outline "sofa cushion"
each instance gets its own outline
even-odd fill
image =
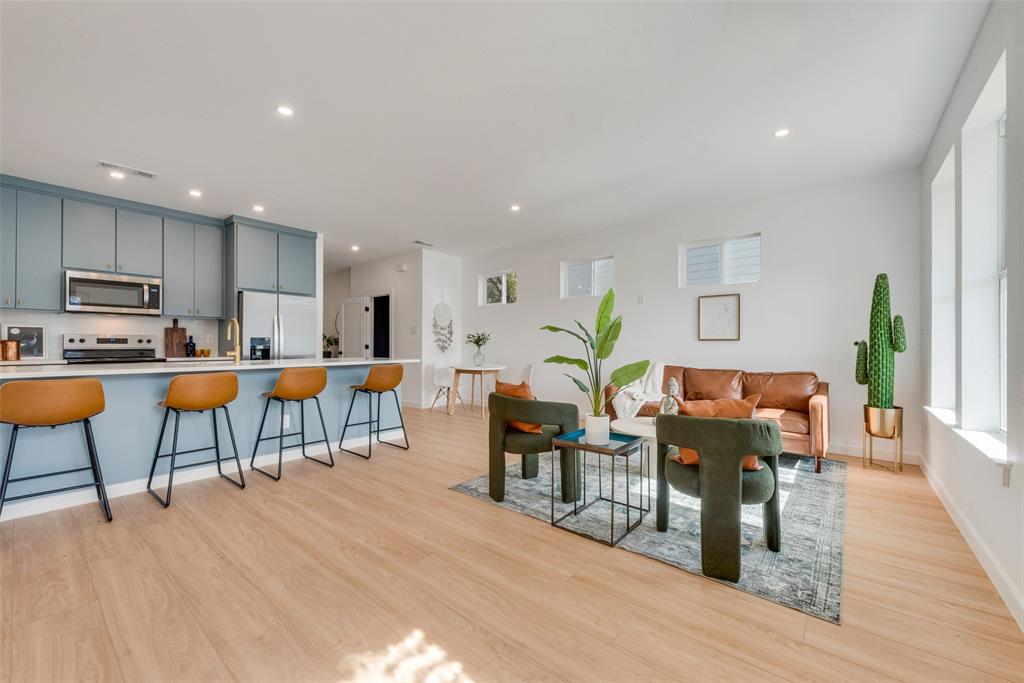
[[[759,405],[755,412],[754,417],[758,419],[770,420],[778,424],[781,431],[786,432],[806,435],[810,433],[809,415],[803,412],[773,408],[761,408]]]
[[[536,400],[528,383],[524,381],[519,384],[515,384],[496,381],[496,390],[499,394],[527,400]],[[521,422],[522,421],[509,420],[507,424],[509,428],[523,432],[534,434],[538,434],[542,433],[541,425]]]
[[[759,408],[772,408],[808,412],[809,399],[818,391],[818,376],[810,372],[784,372],[780,373],[764,372],[744,372],[742,378],[742,396],[761,394]]]
[[[666,365],[664,371],[662,389],[662,393],[669,395],[669,382],[670,378],[676,379],[679,389],[679,395],[684,397],[684,366]]]
[[[683,396],[686,401],[696,400],[739,399],[743,397],[742,372],[738,370],[701,369],[688,367],[684,369]]]
[[[700,417],[717,417],[739,419],[748,419],[754,417],[759,397],[754,396],[743,399],[726,399],[695,401],[682,401],[676,398],[681,415]],[[679,447],[678,453],[672,458],[684,465],[698,465],[700,461],[699,453],[694,449]],[[742,466],[743,471],[755,471],[761,469],[761,463],[756,455],[747,455],[743,457]]]

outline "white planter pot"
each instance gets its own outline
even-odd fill
[[[607,445],[610,441],[610,419],[608,415],[602,415],[598,416],[589,414],[585,416],[585,434],[587,443],[597,445]]]

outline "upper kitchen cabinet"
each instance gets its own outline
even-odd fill
[[[236,284],[239,289],[278,291],[278,234],[274,231],[238,224],[235,239]]]
[[[316,239],[282,233],[278,237],[278,290],[283,293],[315,296],[316,288]]]
[[[163,228],[163,272],[162,315],[192,316],[195,305],[195,228],[193,224],[176,220],[166,219]]]
[[[189,223],[176,220],[165,219],[163,234],[163,314],[188,317],[221,318],[224,314],[223,288],[224,284],[224,242],[223,229],[215,226]]]
[[[0,191],[0,308],[11,308],[15,306],[16,298],[16,251],[17,211],[16,203],[17,191],[13,188],[2,187]]]
[[[89,270],[114,272],[116,261],[116,224],[115,209],[109,206],[69,199],[63,199],[63,263],[65,267]]]
[[[5,290],[3,296],[4,306],[10,306],[7,300],[12,299],[17,308],[58,311],[62,309],[61,220],[61,199],[55,196],[27,191],[16,190],[16,247],[15,288],[13,294],[8,290],[7,273],[3,277]],[[7,262],[7,246],[9,239],[8,210],[5,205],[3,213],[4,262]],[[4,188],[2,200],[6,206],[9,200],[8,188]]]
[[[220,318],[224,316],[224,230],[218,227],[201,224],[195,224],[195,308],[197,317]]]
[[[160,216],[122,209],[116,209],[116,272],[120,273],[158,277],[162,276],[162,257],[159,246],[162,242],[162,226],[163,220]]]

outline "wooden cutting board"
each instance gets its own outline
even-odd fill
[[[164,329],[165,357],[170,358],[178,358],[185,357],[185,347],[187,340],[187,329],[183,327],[178,327],[178,319],[173,319],[172,326]]]

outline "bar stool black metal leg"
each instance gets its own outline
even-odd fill
[[[234,455],[238,469],[239,480],[237,481],[223,473],[221,467],[221,458],[219,446],[219,437],[216,416],[216,407],[211,412],[213,417],[214,433],[214,447],[219,477],[220,476],[241,489],[245,487],[244,479],[240,462],[238,458],[237,446],[235,445],[233,433],[230,422],[230,418],[227,410],[227,406],[221,406],[224,408],[232,443]]]
[[[152,482],[155,472],[156,466],[158,462],[160,450],[170,411],[170,408],[165,408],[165,412],[163,417],[161,429],[158,436],[158,443],[157,443],[151,468],[147,482],[147,490],[151,489]]]
[[[147,484],[147,491],[165,508],[169,507],[171,500],[173,481],[177,451],[178,434],[180,419],[180,412],[175,410],[175,420],[172,441],[172,450],[170,456],[170,468],[168,474],[168,481],[165,498],[163,499]],[[159,445],[158,443],[157,458],[159,455]],[[152,475],[151,473],[150,484],[152,480]],[[163,433],[161,432],[161,440]],[[155,468],[155,461],[153,467]]]
[[[381,441],[379,437],[380,429],[380,395],[378,395],[378,420],[377,431],[378,443],[409,451],[410,445],[404,423],[400,402],[396,390],[389,391],[394,395],[399,418],[405,444],[404,446],[390,441]]]
[[[396,406],[405,443],[404,449],[407,450],[410,448],[410,444],[405,426],[404,425],[404,420],[402,410],[397,392],[398,391],[392,390],[392,394],[394,395]],[[400,448],[404,448],[393,443],[387,444]]]
[[[353,454],[364,459],[368,459],[372,457],[373,426],[372,411],[372,396],[369,392],[359,391],[354,391],[349,409],[346,418],[338,448],[342,452]],[[368,400],[368,419],[365,424],[368,426],[368,454],[364,454],[348,449],[343,446],[346,433],[353,408],[359,393],[366,393]],[[355,423],[359,426],[364,423]]]
[[[305,450],[306,443],[305,442],[305,434],[304,411],[304,401],[298,401],[300,409],[300,439],[301,453],[303,458],[307,458]]]
[[[216,408],[211,413],[213,428],[213,433],[214,447],[217,471],[219,476],[224,476],[222,471],[219,444],[219,438],[218,427],[216,417]]]
[[[328,451],[329,462],[311,456],[307,458],[320,463],[332,468],[335,464],[329,441],[329,439],[320,403],[318,397],[314,395],[313,399],[316,403],[317,408],[322,428],[324,439],[323,441]]]
[[[245,482],[242,468],[239,457],[237,445],[233,431],[233,427],[231,422],[230,415],[227,405],[222,406],[225,413],[225,417],[228,429],[239,477],[239,483],[227,477],[226,478],[241,489],[245,489]]]
[[[90,420],[87,417],[83,422],[89,456],[97,490],[97,494],[108,522],[112,522],[112,514],[105,488],[99,462]]]
[[[250,462],[250,469],[256,469],[254,465],[255,458],[257,454],[258,448],[261,442],[262,432],[269,407],[271,398],[267,398],[258,431],[257,437],[254,443],[252,455]]]
[[[18,425],[13,425],[9,446],[6,457],[2,483],[0,483],[0,514],[2,514],[3,505],[6,498],[6,492],[10,477],[16,443],[19,427]]]
[[[261,423],[250,464],[251,469],[275,481],[279,481],[282,473],[283,449],[284,402],[280,400],[281,406],[279,444],[279,458],[277,472],[276,476],[270,472],[254,466],[254,462],[259,444],[261,442],[263,425],[268,411],[270,402],[278,399],[268,398],[265,407]]]

